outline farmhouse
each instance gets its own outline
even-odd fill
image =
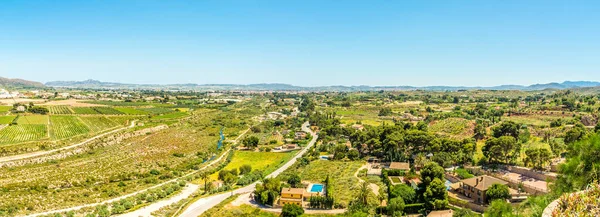
[[[279,205],[291,204],[295,204],[301,206],[303,205],[304,196],[305,190],[302,188],[283,188],[281,192],[280,200],[279,201]]]
[[[483,175],[484,176],[479,176],[467,179],[461,181],[459,186],[460,186],[457,190],[465,196],[469,198],[473,199],[474,202],[482,204],[486,202],[486,193],[489,187],[495,184],[507,185],[507,182],[491,176]],[[508,189],[512,192],[515,191],[512,189]]]

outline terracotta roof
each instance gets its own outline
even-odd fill
[[[486,190],[494,184],[500,184],[504,185],[509,184],[505,181],[501,180],[500,179],[485,175],[481,176],[480,176],[467,179],[463,180],[462,181],[463,184],[473,187],[479,190],[484,191]]]
[[[453,210],[440,210],[438,211],[433,211],[428,214],[427,217],[452,217],[453,215]]]
[[[283,188],[282,190],[282,194],[286,193],[291,194],[302,194],[304,193],[304,189],[302,188]]]
[[[401,162],[392,162],[389,167],[389,169],[393,169],[406,170],[410,170],[410,165],[409,163]]]

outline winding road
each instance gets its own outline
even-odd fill
[[[189,206],[181,213],[180,217],[196,217],[200,215],[209,209],[215,206],[226,199],[230,196],[234,194],[240,194],[249,193],[255,190],[255,186],[259,183],[258,181],[250,185],[227,192],[203,198],[200,199],[193,203]],[[272,178],[277,176],[283,172],[291,166],[317,142],[318,135],[310,130],[308,121],[302,125],[302,130],[306,132],[311,133],[312,139],[304,149],[300,151],[297,155],[281,167],[265,177],[268,178]]]

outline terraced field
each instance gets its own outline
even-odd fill
[[[50,106],[48,107],[50,114],[72,114],[72,112],[69,108],[68,106]]]
[[[63,139],[78,135],[83,134],[90,132],[90,129],[75,116],[53,116],[49,119],[51,120],[51,125],[50,130],[51,138],[56,139]]]
[[[103,131],[107,129],[115,127],[121,125],[116,122],[111,120],[106,117],[102,116],[81,116],[83,117],[79,117],[88,128],[93,132],[98,132]]]
[[[47,137],[47,126],[39,124],[25,124],[23,125],[16,125],[8,126],[0,130],[0,144],[4,144],[22,142],[37,140]]]

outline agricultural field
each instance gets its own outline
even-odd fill
[[[0,124],[8,124],[12,123],[12,121],[17,117],[14,115],[10,115],[6,116],[0,116]]]
[[[105,130],[108,129],[119,126],[120,124],[106,117],[102,116],[83,116],[78,118],[93,132],[100,132]]]
[[[472,137],[473,133],[474,122],[465,119],[459,118],[448,118],[443,120],[437,121],[430,123],[429,129],[433,132],[443,136],[447,136],[453,138],[457,138],[461,139],[468,138]]]
[[[0,114],[4,114],[11,110],[12,108],[12,106],[1,106],[0,104]]]
[[[27,124],[23,125],[16,125],[8,126],[0,130],[0,144],[7,144],[14,143],[23,142],[42,139],[47,137],[47,126],[39,124]]]
[[[198,157],[197,152],[216,153],[216,144],[219,138],[218,133],[221,126],[213,121],[223,115],[233,118],[244,118],[233,114],[225,114],[221,111],[213,110],[204,110],[194,113],[193,118],[179,126],[173,126],[160,131],[142,135],[124,140],[114,145],[108,145],[80,154],[39,164],[35,164],[5,168],[0,168],[0,182],[7,191],[0,195],[0,207],[15,206],[15,214],[23,215],[29,213],[68,207],[105,200],[146,188],[177,177],[185,173],[192,171],[193,165],[200,165],[203,161]],[[63,118],[68,116],[51,116],[52,123],[70,121],[74,120]],[[231,131],[240,132],[248,125],[229,125]]]
[[[173,109],[160,107],[153,107],[149,108],[142,108],[138,109],[147,112],[149,114],[155,115],[159,114],[163,114],[175,112]]]
[[[68,106],[50,106],[48,107],[50,114],[54,115],[57,114],[72,114],[72,112]]]
[[[155,116],[152,117],[152,119],[171,119],[184,117],[188,115],[187,113],[183,112],[171,112],[173,113],[168,113]]]
[[[18,117],[17,124],[21,125],[28,124],[32,124],[41,125],[39,124],[47,125],[49,120],[49,116],[45,115],[25,115],[27,116],[22,115]]]
[[[238,151],[236,151],[231,161],[224,169],[229,170],[240,167],[245,164],[251,165],[253,170],[262,170],[266,174],[271,172],[290,159],[295,155],[296,151],[284,153],[266,152],[239,151]],[[217,173],[211,175],[211,179],[216,180],[219,174]]]
[[[90,107],[74,107],[72,108],[75,114],[99,114],[94,108]]]
[[[102,114],[111,115],[115,115],[124,114],[124,113],[113,108],[109,107],[94,107],[93,109],[97,111],[98,113]]]
[[[125,114],[130,115],[145,115],[149,113],[145,111],[144,111],[129,107],[116,107],[113,109],[115,109]]]
[[[90,129],[75,116],[51,116],[50,120],[51,122],[50,128],[50,132],[51,138],[56,139],[64,139],[78,135],[84,134],[90,132]]]

